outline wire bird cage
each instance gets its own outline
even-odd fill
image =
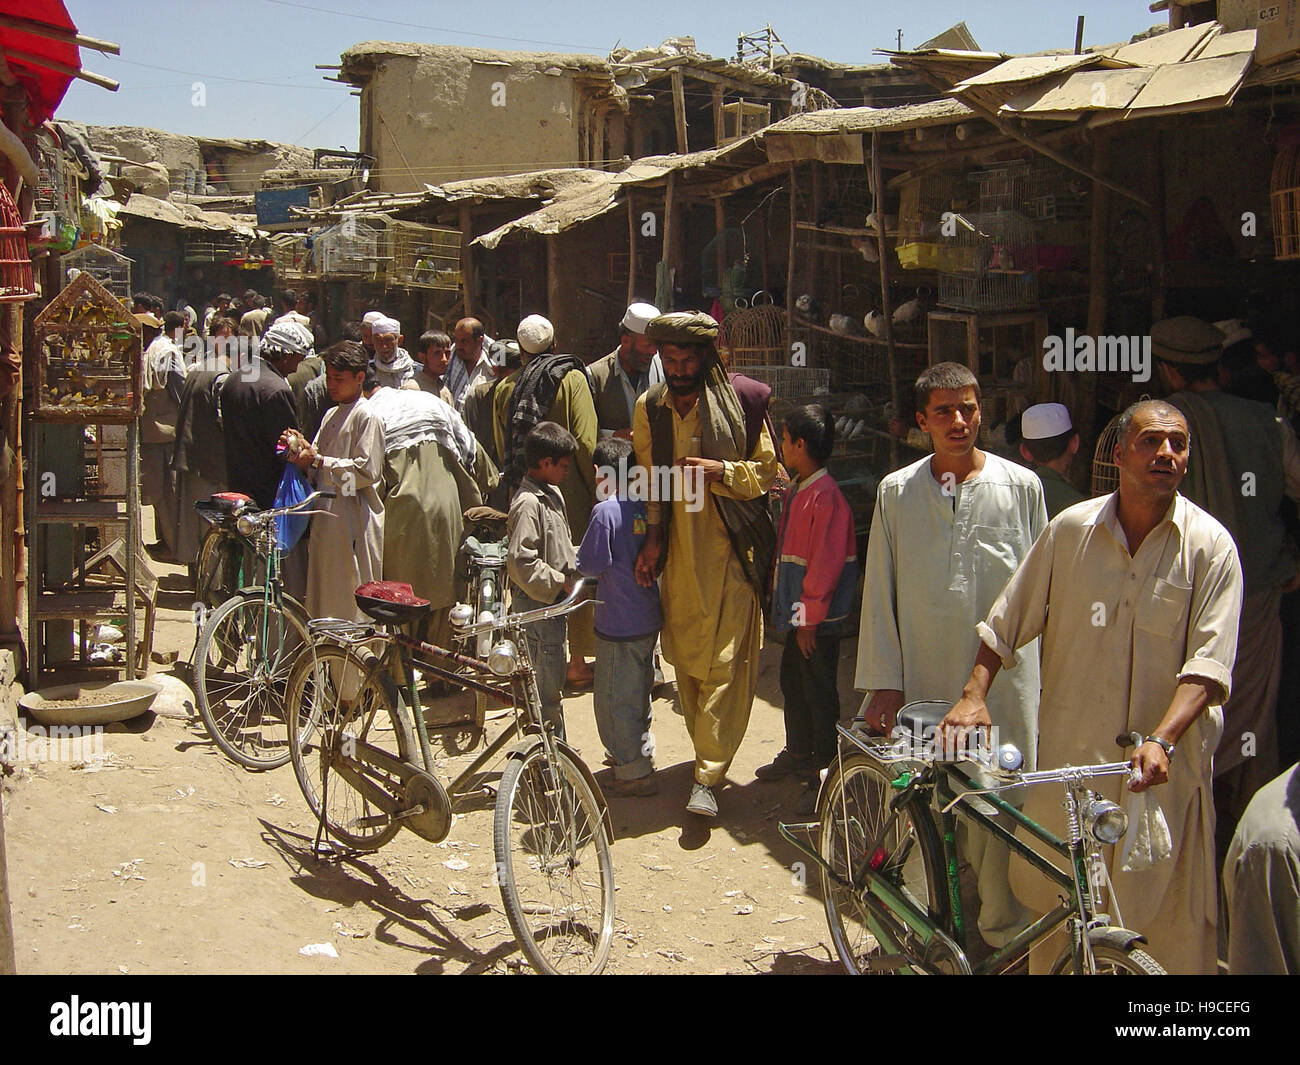
[[[76,223],[80,213],[80,194],[79,183],[62,149],[48,132],[41,130],[36,134],[37,162],[37,181],[34,191],[33,211],[38,215],[51,214],[66,223]]]
[[[267,245],[275,276],[281,283],[298,282],[314,279],[317,275],[314,249],[311,240],[305,235],[283,235],[270,237]]]
[[[1033,225],[1028,218],[1014,210],[1002,209],[954,216],[955,236],[950,240],[953,246],[967,250],[974,260],[960,271],[939,273],[939,303],[963,311],[994,312],[1030,308],[1038,304],[1037,247]]]
[[[461,235],[459,230],[394,220],[388,223],[391,246],[391,264],[388,278],[391,283],[411,287],[457,291],[461,284]]]
[[[314,245],[319,273],[326,278],[353,278],[378,282],[383,281],[391,256],[389,221],[383,216],[372,216],[356,214],[317,234]]]
[[[754,366],[765,366],[789,362],[790,352],[788,342],[785,310],[768,304],[738,309],[725,317],[722,323],[722,333],[725,338],[729,367],[733,369]]]
[[[830,393],[831,373],[830,369],[818,369],[785,365],[757,365],[742,367],[738,372],[768,385],[772,391],[771,400],[773,404],[786,404]]]
[[[1300,259],[1300,144],[1283,147],[1278,153],[1273,166],[1270,184],[1270,197],[1276,260]]]
[[[1118,442],[1118,428],[1121,415],[1115,415],[1099,435],[1094,451],[1091,472],[1091,492],[1094,497],[1116,491],[1119,485],[1119,471],[1113,460],[1114,447]]]
[[[65,286],[77,276],[75,271],[87,273],[94,277],[101,285],[115,296],[124,300],[129,299],[132,291],[131,280],[133,263],[128,257],[98,245],[89,245],[64,255],[59,260]]]

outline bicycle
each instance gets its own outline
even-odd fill
[[[494,814],[495,875],[510,926],[533,967],[543,973],[596,974],[606,965],[613,931],[612,823],[600,788],[578,754],[544,725],[535,675],[522,636],[526,625],[578,610],[583,581],[578,581],[568,596],[550,607],[477,622],[470,607],[452,612],[458,641],[477,652],[488,636],[486,656],[452,650],[425,643],[430,603],[412,595],[408,585],[377,581],[356,590],[357,603],[375,624],[328,619],[312,620],[310,651],[299,658],[286,689],[291,758],[300,788],[318,822],[316,850],[328,835],[357,850],[377,850],[405,826],[429,842],[441,842],[451,829],[453,802],[481,794],[478,780],[503,751],[507,760],[498,786]],[[415,687],[415,669],[513,706],[513,720],[446,789],[437,778],[422,709]]]
[[[256,583],[254,576],[256,555],[252,544],[240,534],[237,528],[237,519],[245,510],[256,509],[252,497],[237,492],[220,492],[194,502],[193,506],[198,516],[210,526],[200,544],[190,576],[195,593],[195,613],[211,611],[226,601],[244,584]],[[191,651],[190,661],[193,666],[201,625],[196,623],[195,644]]]
[[[475,507],[466,511],[463,516],[468,530],[461,547],[468,583],[470,617],[462,609],[458,616],[461,624],[498,621],[505,616],[504,594],[505,574],[508,546],[505,536],[506,514],[488,507]],[[475,691],[475,736],[480,735],[485,726],[489,699],[482,691]],[[484,631],[477,639],[477,656],[484,660],[491,649],[491,629]]]
[[[328,493],[317,492],[292,506],[259,511],[246,505],[235,509],[223,534],[238,536],[237,544],[256,558],[259,583],[243,585],[215,609],[202,612],[193,668],[196,700],[204,725],[216,746],[233,761],[251,770],[275,769],[289,761],[290,753],[283,707],[285,684],[294,661],[309,639],[308,616],[304,606],[283,590],[276,518],[289,513],[315,513],[305,509]],[[250,576],[249,567],[241,563],[239,573],[245,580]]]
[[[1144,936],[1123,927],[1112,887],[1110,897],[1117,921],[1098,909],[1098,896],[1108,881],[1100,847],[1121,841],[1128,821],[1123,809],[1087,789],[1090,779],[1130,773],[1129,761],[1020,773],[1021,753],[1011,744],[958,761],[937,761],[925,743],[950,709],[945,702],[921,702],[902,707],[897,717],[900,738],[871,737],[840,724],[840,752],[818,793],[818,823],[780,826],[780,832],[821,868],[825,908],[832,940],[843,967],[852,974],[884,972],[1002,974],[1012,971],[1032,948],[1065,925],[1071,941],[1053,963],[1052,974],[1164,975],[1164,970],[1141,946]],[[958,872],[956,824],[959,819],[993,835],[1055,884],[1065,899],[981,962],[972,964],[966,953],[967,931]],[[1063,784],[1069,836],[1058,838],[997,793],[1046,782]],[[987,787],[962,768],[963,761],[977,761],[1000,782]],[[1044,846],[1065,868],[1036,851],[1004,825],[1007,820]],[[797,838],[800,830],[818,833],[816,849]]]

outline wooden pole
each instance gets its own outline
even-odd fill
[[[560,337],[566,335],[566,329],[569,324],[567,320],[567,311],[562,305],[564,290],[561,274],[561,260],[558,235],[552,234],[546,236],[547,294],[548,317],[553,325],[558,346]],[[557,347],[557,350],[571,350],[567,347]]]
[[[20,16],[0,14],[0,26],[19,30],[28,35],[70,43],[111,55],[120,55],[120,46],[114,42],[93,38],[73,31]],[[327,69],[339,69],[337,66]]]
[[[1089,291],[1086,331],[1094,339],[1106,331],[1108,304],[1108,251],[1110,196],[1106,185],[1095,181],[1092,192],[1092,212],[1090,222],[1090,246]],[[1090,455],[1099,430],[1096,424],[1096,374],[1078,374],[1074,390],[1078,418],[1074,422],[1082,429],[1079,455]],[[1092,169],[1100,174],[1109,167],[1110,137],[1100,131],[1094,143]]]
[[[724,89],[722,85],[713,85],[712,90],[712,109],[714,128],[714,136],[715,146],[721,146],[725,137],[725,127],[723,107]]]
[[[119,83],[112,79],[48,58],[7,46],[3,48],[3,53],[6,57],[16,59],[22,62],[52,70],[99,86],[114,92],[119,88]]]
[[[792,161],[789,165],[789,225],[786,291],[787,350],[789,350],[794,337],[794,309],[795,295],[794,284],[797,229],[797,166]]]
[[[881,311],[885,334],[890,400],[896,418],[900,415],[897,358],[892,326],[892,303],[890,287],[890,256],[886,235],[883,171],[878,133],[872,133],[871,178],[878,247],[881,294]],[[898,441],[891,432],[890,437],[890,455],[891,469],[897,467],[899,462]]]
[[[469,205],[460,205],[459,210],[459,217],[458,221],[461,234],[461,253],[462,291],[464,307],[466,317],[472,317],[476,314],[477,300],[477,292],[475,267],[471,242],[474,235],[472,231],[473,227],[472,213]]]
[[[679,70],[674,69],[671,73],[671,82],[674,107],[674,116],[676,128],[677,150],[678,154],[688,154],[688,146],[687,127],[685,111],[683,76]]]
[[[659,291],[656,277],[656,304],[663,313],[672,310],[674,283],[675,253],[673,241],[675,208],[674,196],[676,172],[669,172],[666,186],[661,261],[664,265],[666,288],[663,292]]]
[[[637,266],[637,228],[633,189],[630,185],[626,188],[627,206],[629,262],[627,284],[627,304],[631,304],[635,298]]]

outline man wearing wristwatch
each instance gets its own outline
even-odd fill
[[[1038,762],[1042,769],[1116,761],[1116,737],[1134,732],[1143,739],[1132,756],[1136,792],[1154,786],[1173,843],[1170,858],[1141,871],[1122,871],[1119,847],[1110,848],[1109,873],[1127,925],[1146,934],[1149,952],[1171,973],[1214,973],[1216,966],[1217,904],[1212,759],[1223,728],[1222,705],[1229,695],[1243,591],[1241,568],[1233,539],[1219,522],[1176,492],[1186,472],[1190,433],[1183,415],[1162,401],[1145,401],[1122,414],[1114,454],[1120,480],[1118,492],[1070,506],[1046,527],[978,629],[982,643],[963,695],[943,723],[946,729],[988,724],[985,698],[995,675],[1019,647],[1042,635],[1042,668]],[[1012,862],[1010,883],[1021,901],[1040,913],[1052,909],[1056,894],[1049,882],[1022,862]],[[1024,813],[1060,836],[1066,833],[1058,792],[1030,787]],[[1043,972],[1063,946],[1062,932],[1030,954],[1031,972]],[[1112,776],[1089,785],[1112,801],[1124,802],[1125,782]]]

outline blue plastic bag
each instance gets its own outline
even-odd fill
[[[288,507],[301,502],[313,492],[312,486],[303,473],[293,463],[287,463],[285,471],[275,497],[274,508]],[[276,517],[278,547],[282,553],[287,552],[298,542],[307,530],[311,517],[306,514],[285,514]]]

